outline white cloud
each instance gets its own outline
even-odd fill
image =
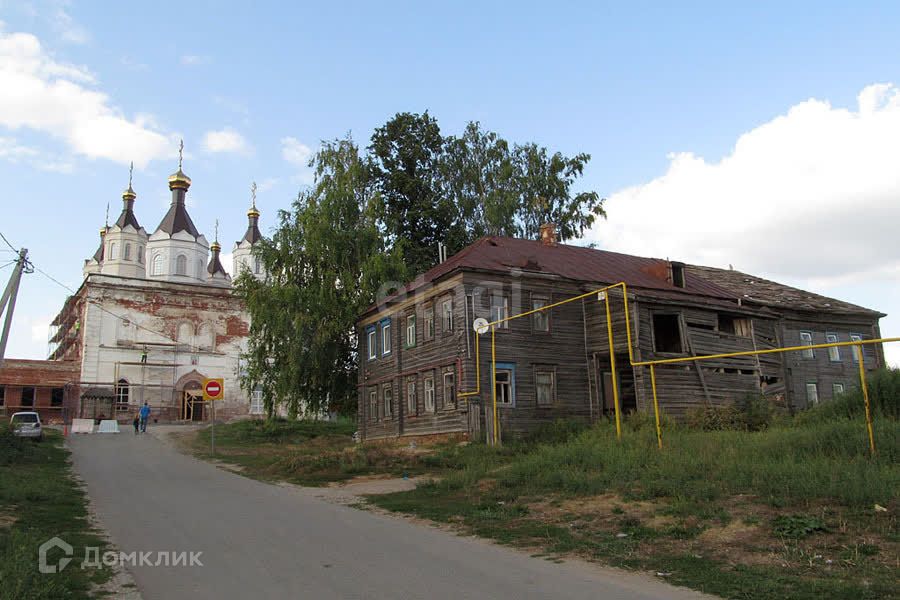
[[[230,128],[227,127],[220,130],[207,132],[204,137],[203,144],[204,148],[209,152],[219,153],[224,152],[247,154],[251,151],[250,147],[246,140],[241,134]]]
[[[613,193],[606,204],[609,220],[598,223],[586,237],[607,249],[723,267],[732,264],[737,269],[791,282],[826,294],[828,288],[849,283],[879,285],[884,294],[866,296],[870,307],[887,312],[900,312],[900,306],[885,306],[900,273],[900,245],[897,241],[897,224],[900,220],[900,89],[891,84],[874,84],[860,91],[855,109],[835,107],[826,101],[812,99],[799,103],[783,114],[740,136],[731,153],[715,163],[689,152],[672,153],[667,171],[651,181]],[[900,362],[900,347],[886,347],[892,362]],[[892,321],[886,319],[881,328],[888,335]],[[860,303],[861,298],[845,298]]]
[[[180,61],[183,66],[200,66],[211,63],[211,59],[207,56],[199,55],[188,54],[181,56]]]
[[[19,144],[15,138],[0,136],[0,160],[5,160],[13,164],[25,163],[41,170],[62,173],[70,173],[74,171],[74,165],[69,159],[51,156],[35,148]]]
[[[4,90],[0,97],[0,126],[14,130],[26,128],[43,132],[63,140],[72,152],[91,158],[103,158],[126,164],[132,160],[141,168],[154,159],[173,156],[176,136],[162,133],[146,116],[139,115],[130,120],[114,105],[106,94],[90,87],[96,83],[95,77],[86,68],[58,62],[45,52],[36,36],[26,33],[6,33],[0,30],[0,89]]]
[[[312,170],[309,166],[309,162],[313,155],[313,150],[308,146],[296,138],[288,136],[281,139],[282,153],[283,159],[298,168],[299,170],[294,179],[299,182],[306,184],[310,184],[314,181]]]

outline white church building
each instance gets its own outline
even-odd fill
[[[239,387],[240,357],[245,348],[250,325],[248,312],[231,290],[232,279],[222,266],[217,235],[211,245],[191,220],[184,200],[192,183],[179,162],[179,169],[167,179],[172,203],[157,227],[149,234],[139,222],[134,207],[137,196],[130,182],[123,194],[123,209],[115,223],[100,229],[100,244],[94,255],[83,264],[84,281],[53,321],[51,360],[67,360],[80,364],[80,380],[74,393],[79,399],[76,416],[129,419],[137,407],[147,402],[158,421],[208,420],[211,404],[202,402],[201,384],[204,378],[224,379],[224,399],[216,404],[217,419],[263,412],[259,394],[248,394]],[[233,274],[247,269],[257,278],[265,276],[253,251],[260,240],[254,183],[246,233],[233,249]]]

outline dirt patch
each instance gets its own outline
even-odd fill
[[[14,515],[5,513],[0,513],[0,528],[8,528],[15,524],[18,520]]]

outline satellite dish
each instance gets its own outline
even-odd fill
[[[483,334],[487,332],[489,328],[489,322],[484,318],[481,317],[474,320],[473,324],[473,328],[475,332],[479,334]]]

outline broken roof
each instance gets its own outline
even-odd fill
[[[825,312],[837,314],[859,314],[882,317],[886,314],[850,303],[810,292],[738,271],[694,265],[688,265],[686,269],[689,276],[693,275],[708,280],[713,280],[716,284],[729,290],[740,297],[743,302],[774,308],[814,312]]]

